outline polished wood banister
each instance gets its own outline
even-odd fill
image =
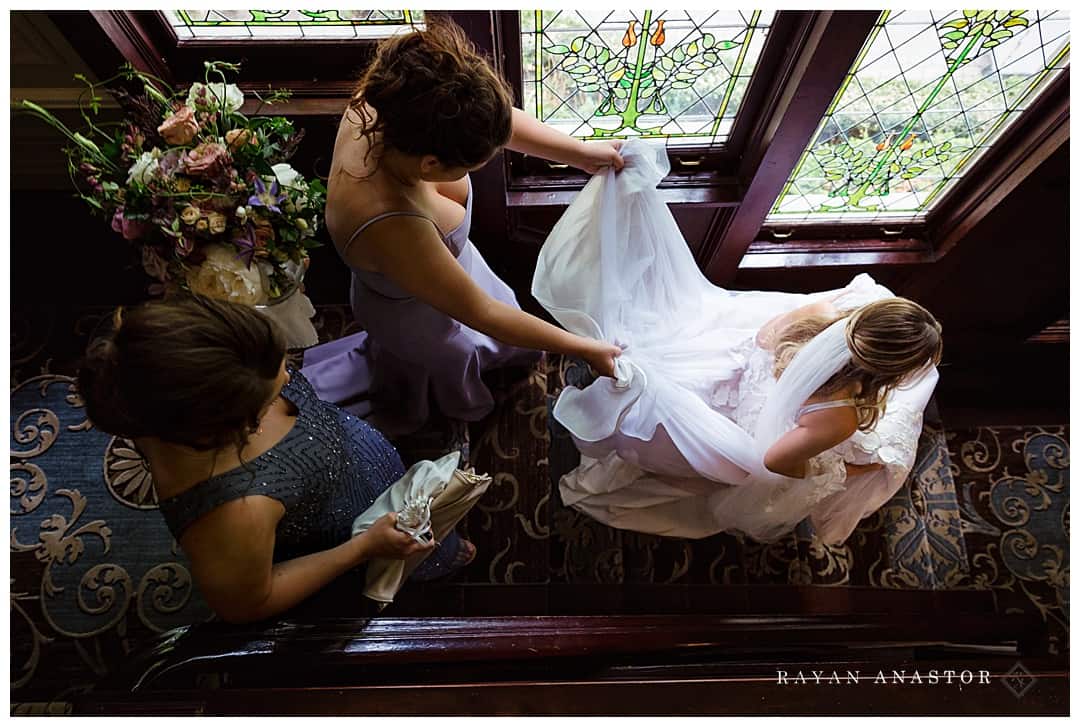
[[[238,671],[271,675],[298,683],[311,676],[311,670],[348,670],[361,682],[376,670],[394,667],[469,663],[506,664],[511,668],[532,662],[581,658],[622,659],[652,654],[708,654],[770,652],[779,653],[811,647],[861,648],[906,648],[957,643],[1001,647],[1016,653],[1035,650],[1041,642],[1042,624],[1028,617],[973,613],[922,620],[903,614],[746,615],[530,616],[464,618],[411,618],[329,619],[306,622],[288,621],[242,626],[213,623],[173,630],[103,683],[103,688],[131,692],[153,689],[188,679],[200,672]]]
[[[872,677],[852,685],[778,685],[777,671],[754,675],[606,679],[550,677],[518,682],[474,680],[418,685],[341,686],[318,688],[259,688],[162,691],[146,697],[134,698],[119,693],[89,695],[76,701],[76,714],[93,715],[520,715],[664,716],[673,715],[840,715],[863,716],[902,715],[1069,715],[1068,666],[1031,660],[1024,662],[1036,685],[1019,699],[1002,683],[1011,665],[1008,660],[983,659],[970,663],[922,664],[941,673],[946,669],[989,670],[989,684],[961,687],[957,677],[947,686],[939,675],[938,684],[872,684]],[[873,675],[873,664],[865,669]]]
[[[1037,713],[1068,708],[1063,696],[1068,672],[1061,659],[1044,654],[1044,625],[1038,617],[938,611],[915,618],[903,607],[898,614],[754,615],[529,616],[470,618],[398,618],[344,619],[235,626],[212,624],[167,633],[151,652],[135,655],[128,669],[111,677],[74,701],[77,714],[621,714],[896,713]],[[780,676],[814,672],[857,676],[845,686],[779,685]],[[1004,686],[1004,678],[1019,665],[1039,682],[1040,689],[1021,702]],[[877,672],[909,674],[918,669],[924,681],[882,686]],[[931,669],[940,681],[947,672],[957,683],[930,689],[925,681]],[[970,682],[971,674],[982,674],[978,691]],[[961,672],[967,671],[969,687],[959,688]]]

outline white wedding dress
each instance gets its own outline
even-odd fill
[[[842,336],[833,336],[833,354],[820,354],[826,336],[820,335],[791,363],[780,387],[772,375],[772,354],[755,345],[757,330],[773,317],[829,295],[841,294],[834,304],[841,310],[893,295],[863,273],[841,290],[812,294],[729,291],[712,285],[700,272],[674,220],[654,189],[669,169],[665,147],[631,139],[623,146],[624,170],[594,176],[559,220],[542,248],[533,281],[533,295],[569,331],[623,345],[614,379],[600,378],[582,390],[567,386],[554,406],[554,417],[569,431],[582,455],[581,464],[560,480],[562,501],[613,527],[677,537],[702,538],[722,531],[739,532],[762,542],[778,539],[809,515],[818,537],[829,544],[845,541],[861,518],[878,509],[902,486],[913,465],[925,407],[939,376],[934,368],[890,395],[885,413],[872,432],[859,432],[838,446],[815,457],[805,480],[782,477],[763,468],[763,452],[796,421],[798,409],[837,367],[836,353],[848,356]],[[883,469],[846,480],[845,463],[881,463]],[[818,364],[822,355],[834,357],[826,368]],[[814,359],[810,348],[818,342],[819,357]]]

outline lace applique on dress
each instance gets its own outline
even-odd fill
[[[808,480],[813,484],[808,493],[808,504],[815,504],[829,496],[844,489],[847,475],[844,457],[837,452],[834,448],[821,453],[810,460]]]
[[[775,383],[773,374],[774,356],[773,352],[761,348],[751,338],[751,350],[748,356],[747,366],[739,381],[738,398],[734,413],[734,420],[744,431],[753,432],[770,390]]]
[[[922,429],[923,412],[909,405],[890,401],[886,407],[888,415],[880,418],[874,429],[868,432],[858,431],[847,440],[833,449],[845,460],[854,464],[864,464],[877,463],[906,469],[912,467],[917,447],[912,447],[912,442],[917,442]]]
[[[735,409],[739,405],[741,391],[744,387],[744,381],[751,356],[756,347],[755,336],[751,335],[732,349],[732,355],[742,362],[740,373],[730,378],[715,382],[709,400],[710,407],[719,411]]]

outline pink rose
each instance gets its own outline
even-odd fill
[[[198,123],[195,119],[193,109],[185,105],[179,108],[175,113],[164,121],[157,129],[166,142],[172,145],[186,145],[192,140],[199,129]]]
[[[144,222],[127,218],[123,216],[124,207],[119,207],[114,214],[111,224],[112,229],[116,232],[121,233],[126,240],[135,240],[145,235],[150,226]]]
[[[184,171],[191,176],[215,177],[222,173],[230,160],[227,150],[224,145],[216,142],[204,142],[188,152],[184,158]]]

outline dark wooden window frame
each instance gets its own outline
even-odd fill
[[[765,219],[877,18],[877,11],[783,11],[778,11],[727,143],[711,148],[680,148],[673,151],[672,172],[660,186],[661,196],[670,204],[722,207],[697,256],[708,277],[721,285],[732,280],[739,268],[930,263],[940,259],[1008,193],[1069,138],[1069,69],[1065,70],[921,222],[892,225],[847,223],[766,226]],[[174,83],[201,79],[203,60],[210,58],[242,63],[244,91],[276,86],[292,89],[293,98],[272,112],[293,115],[335,115],[340,113],[362,66],[370,57],[375,41],[366,39],[290,41],[179,40],[157,11],[71,11],[49,13],[98,74],[110,74],[122,59]],[[477,174],[478,190],[494,204],[478,232],[503,237],[509,232],[504,221],[512,208],[538,206],[567,206],[587,179],[571,170],[555,170],[512,152]],[[522,76],[519,11],[425,11],[430,15],[444,15],[459,23],[481,50],[491,55],[521,100]]]
[[[211,59],[240,64],[242,68],[241,86],[244,90],[266,88],[268,84],[291,90],[294,97],[289,104],[280,108],[279,112],[298,115],[322,115],[333,103],[338,113],[350,94],[358,77],[371,58],[378,40],[374,38],[313,38],[298,42],[294,39],[239,40],[233,39],[178,38],[162,12],[152,11],[70,11],[49,13],[68,37],[85,44],[87,62],[96,57],[103,73],[111,74],[115,69],[118,55],[141,70],[152,73],[170,82],[183,83],[201,80],[204,75],[204,60]],[[111,43],[111,53],[90,37],[103,33]],[[454,15],[446,11],[425,11],[428,16]]]

